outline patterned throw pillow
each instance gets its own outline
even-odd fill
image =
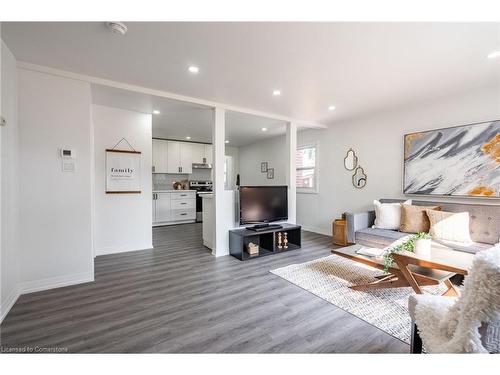
[[[442,207],[438,206],[427,206],[405,205],[401,205],[401,225],[399,230],[402,232],[411,233],[429,232],[430,228],[430,222],[428,216],[426,212],[427,209],[440,211]]]
[[[433,238],[452,241],[468,243],[472,242],[469,229],[469,213],[467,212],[456,213],[452,212],[447,212],[427,209],[426,212],[429,218],[430,224],[430,230],[429,232]]]

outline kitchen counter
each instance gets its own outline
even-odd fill
[[[156,193],[164,193],[181,192],[196,192],[196,190],[189,190],[187,189],[183,190],[165,189],[163,190],[154,190],[151,192]]]

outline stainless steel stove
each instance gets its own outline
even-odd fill
[[[203,202],[202,195],[207,194],[212,194],[212,181],[189,181],[189,188],[192,190],[196,190],[196,222],[202,222]]]

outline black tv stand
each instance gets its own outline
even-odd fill
[[[246,227],[246,229],[258,232],[262,231],[278,229],[282,229],[283,227],[282,225],[276,224],[272,224],[266,223],[264,224],[257,224],[252,226]]]
[[[234,229],[229,231],[229,249],[231,255],[243,261],[264,256],[293,250],[300,249],[301,245],[301,226],[285,223],[274,229],[274,225],[270,225],[256,231],[249,228]],[[287,234],[288,244],[288,248],[278,247],[278,233]],[[250,255],[247,250],[249,242],[259,245],[259,253],[255,255]]]

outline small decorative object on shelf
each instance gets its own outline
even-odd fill
[[[251,242],[247,245],[247,251],[250,256],[258,256],[259,254],[259,245],[255,244]]]
[[[283,235],[284,239],[283,237],[283,247],[284,249],[288,249],[288,243],[287,232],[284,232]]]
[[[182,190],[182,183],[178,181],[177,181],[173,183],[173,189],[176,190]]]
[[[267,173],[267,179],[274,179],[274,168],[268,168]]]
[[[278,232],[277,235],[278,240],[277,244],[277,248],[280,249],[284,248],[283,247],[282,240],[282,233],[280,232]]]

